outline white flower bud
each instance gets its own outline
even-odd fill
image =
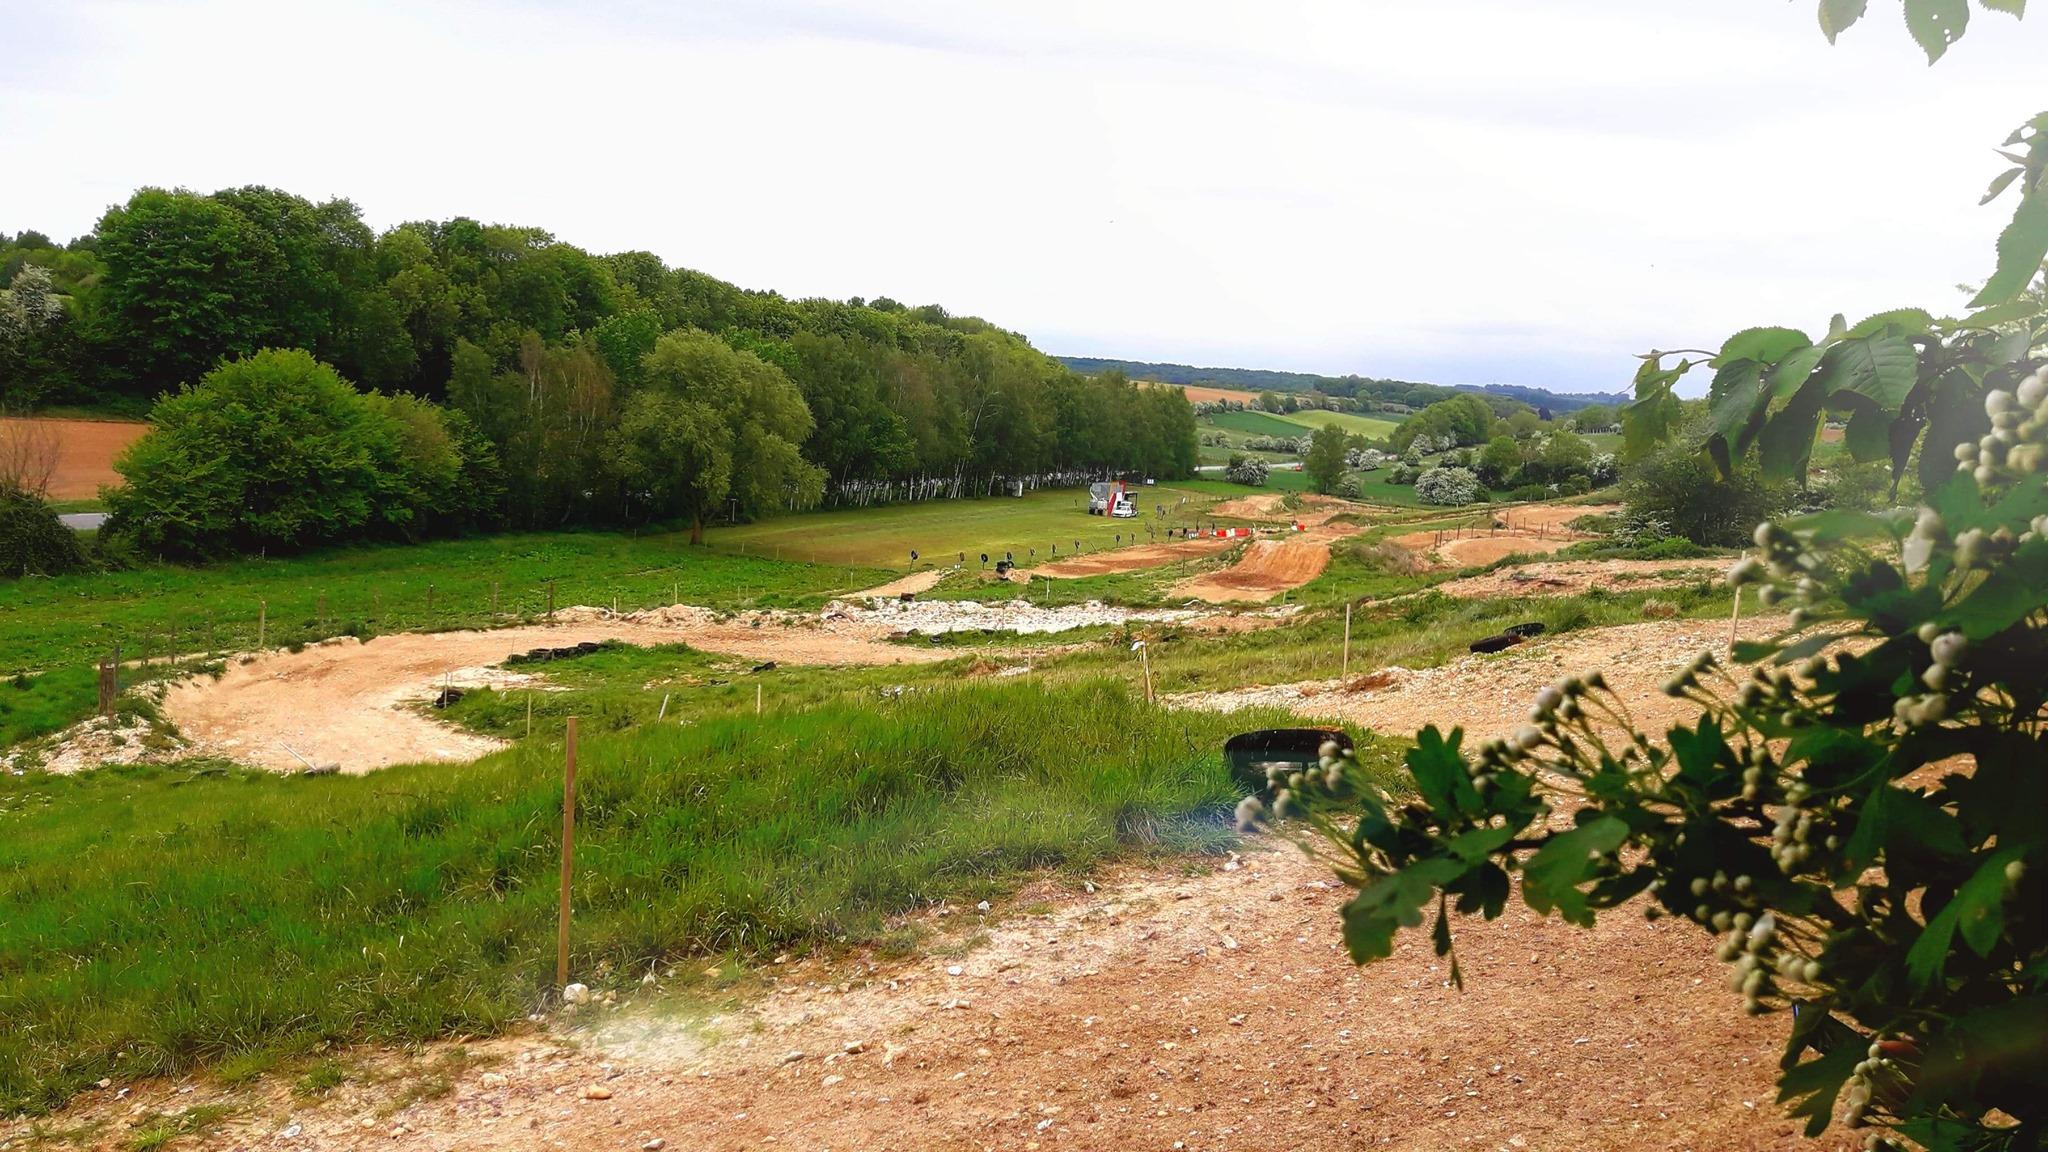
[[[2014,394],[2003,390],[1991,390],[1986,394],[1984,405],[1987,415],[1994,418],[2013,409],[2015,400]]]
[[[1762,562],[1753,557],[1744,557],[1732,566],[1726,573],[1726,582],[1730,587],[1739,588],[1762,579],[1766,570]]]
[[[2015,393],[2015,399],[2021,407],[2031,410],[2040,408],[2044,403],[2048,403],[2048,369],[2037,372],[2019,384]]]
[[[1961,663],[1968,650],[1968,638],[1960,632],[1951,631],[1939,636],[1931,642],[1930,649],[1932,657],[1936,663],[1946,667],[1955,667]]]

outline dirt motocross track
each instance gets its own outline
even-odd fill
[[[491,669],[509,656],[538,647],[564,647],[587,641],[617,640],[638,645],[685,643],[705,651],[798,664],[884,664],[945,659],[954,653],[885,643],[886,626],[842,622],[804,627],[772,622],[755,627],[745,618],[720,619],[702,610],[678,608],[614,619],[599,609],[578,608],[561,611],[562,623],[493,630],[394,634],[361,643],[348,638],[312,645],[297,653],[273,649],[245,663],[231,661],[218,681],[201,676],[176,683],[165,697],[164,712],[197,751],[287,772],[312,764],[338,764],[344,773],[361,773],[403,762],[472,760],[500,746],[499,742],[434,721],[409,706],[430,696],[446,677],[455,686],[524,684],[525,677]]]

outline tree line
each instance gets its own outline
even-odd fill
[[[887,299],[797,299],[739,287],[641,251],[594,255],[536,228],[483,224],[470,218],[406,223],[375,233],[349,200],[310,201],[272,188],[245,187],[206,194],[146,187],[107,211],[91,234],[61,245],[34,231],[0,239],[0,403],[15,410],[57,403],[138,410],[164,403],[171,418],[208,373],[271,349],[298,349],[356,391],[430,405],[447,416],[441,434],[474,460],[489,454],[493,507],[408,519],[407,534],[447,521],[526,526],[757,515],[887,491],[953,496],[994,490],[1006,478],[1110,471],[1185,478],[1197,462],[1193,410],[1177,390],[1137,387],[1117,372],[1077,373],[987,321]],[[275,362],[262,371],[305,383],[308,364]]]

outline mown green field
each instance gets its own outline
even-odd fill
[[[1305,410],[1281,415],[1277,418],[1313,432],[1333,423],[1349,434],[1358,434],[1373,439],[1386,439],[1398,425],[1396,421],[1361,414],[1318,410]]]
[[[1035,547],[1037,559],[1049,559],[1056,544],[1060,555],[1070,555],[1076,542],[1091,551],[1130,542],[1132,534],[1193,521],[1214,501],[1196,485],[1177,482],[1132,490],[1141,516],[1122,520],[1086,514],[1086,489],[1041,490],[1018,498],[999,497],[961,501],[939,500],[861,509],[845,509],[783,516],[715,532],[709,541],[714,551],[836,565],[862,565],[905,572],[911,567],[910,550],[919,551],[918,567],[956,563],[963,553],[972,564],[986,551],[993,559],[1012,551],[1021,564]]]
[[[1204,423],[1230,431],[1254,435],[1297,438],[1302,435],[1301,426],[1290,423],[1282,417],[1260,411],[1229,411],[1206,414],[1198,419],[1198,423]]]
[[[10,860],[0,876],[0,1113],[51,1108],[100,1077],[133,1078],[222,1064],[244,1074],[331,1044],[491,1033],[541,1006],[553,983],[561,747],[551,735],[469,764],[398,767],[363,777],[292,778],[220,768],[109,769],[73,777],[0,777],[0,836]],[[1121,854],[1221,850],[1236,793],[1217,752],[1228,733],[1285,719],[1275,713],[1228,716],[1151,709],[1122,685],[1098,680],[1050,689],[1038,684],[968,685],[917,691],[896,699],[645,726],[581,741],[572,975],[588,984],[626,987],[686,956],[759,954],[888,939],[888,916],[937,901],[995,897],[1030,869],[1086,869]]]

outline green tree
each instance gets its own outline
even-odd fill
[[[1337,424],[1327,424],[1313,433],[1303,466],[1315,492],[1326,494],[1334,493],[1345,472],[1348,436]]]
[[[641,492],[654,514],[681,515],[691,520],[693,542],[701,542],[704,519],[729,500],[741,516],[811,506],[823,492],[824,471],[804,460],[799,447],[815,426],[801,394],[780,370],[750,353],[737,351],[707,332],[685,331],[664,335],[645,359],[646,395],[665,398],[669,403],[645,402],[632,409],[631,435],[613,441],[614,472],[627,484],[660,468],[659,458],[647,453],[667,446],[686,445],[691,454],[678,479]],[[622,465],[617,458],[628,452],[636,458]]]
[[[256,307],[276,285],[278,256],[271,239],[230,205],[190,192],[145,188],[103,216],[97,230],[105,266],[104,303],[114,345],[128,380],[147,395],[201,376],[223,357],[252,353],[272,329],[271,319]]]
[[[1260,394],[1258,398],[1259,407],[1267,413],[1278,414],[1284,411],[1284,403],[1281,397],[1276,393],[1268,391]]]
[[[1513,437],[1508,435],[1498,435],[1489,441],[1476,462],[1475,470],[1482,483],[1491,488],[1504,488],[1508,486],[1522,465],[1522,449]]]
[[[416,535],[435,528],[462,464],[433,407],[412,400],[366,396],[303,350],[267,350],[224,363],[197,382],[159,400],[151,412],[152,429],[123,452],[114,465],[126,483],[103,491],[112,513],[107,529],[152,554],[198,558],[243,551],[292,549],[367,536]]]

